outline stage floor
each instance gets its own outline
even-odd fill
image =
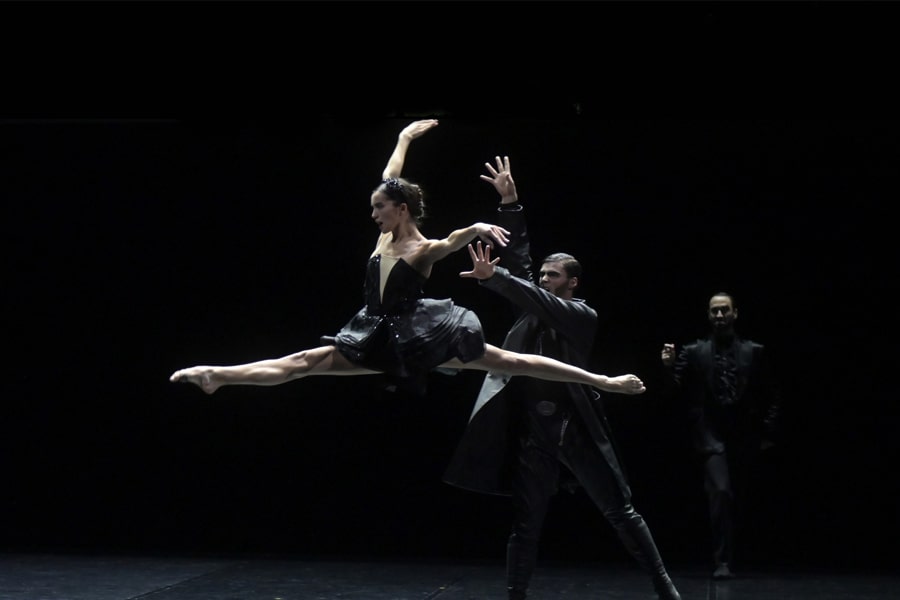
[[[222,558],[58,555],[54,554],[0,554],[0,600],[319,600],[506,600],[503,564],[374,560],[333,560],[290,558]],[[793,570],[753,571],[740,573],[738,578],[724,582],[710,581],[709,572],[677,567],[669,570],[684,600],[886,600],[900,597],[900,576],[886,573]],[[616,565],[578,566],[540,564],[533,578],[530,598],[537,600],[651,600],[656,598],[645,575],[632,566]]]

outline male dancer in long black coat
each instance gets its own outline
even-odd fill
[[[660,600],[681,600],[668,574],[647,525],[631,503],[631,491],[616,453],[598,392],[589,387],[488,373],[485,378],[466,430],[444,475],[445,483],[479,492],[512,496],[514,519],[507,546],[507,575],[509,600],[524,600],[536,562],[539,538],[552,496],[557,492],[562,467],[569,470],[610,523],[629,552],[650,575]],[[510,171],[508,158],[496,157],[497,169],[486,163],[491,176],[480,177],[494,185],[501,197],[497,222],[511,232],[508,245],[499,249],[502,266],[490,258],[490,249],[470,247],[474,270],[461,275],[478,279],[480,284],[506,298],[521,313],[507,335],[502,348],[540,354],[583,367],[591,350],[598,322],[596,311],[574,295],[582,269],[574,257],[559,252],[543,259],[538,285],[532,279],[529,241],[524,214]]]

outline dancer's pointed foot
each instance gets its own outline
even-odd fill
[[[220,384],[213,382],[213,372],[211,367],[193,367],[179,370],[170,376],[170,382],[177,383],[191,383],[198,386],[207,394],[211,394],[217,390]]]
[[[645,393],[646,389],[642,381],[636,376],[631,374],[612,377],[606,377],[603,385],[598,387],[603,390],[610,392],[631,395],[635,395]]]

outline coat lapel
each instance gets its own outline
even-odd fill
[[[738,341],[739,346],[737,350],[737,371],[736,394],[736,400],[742,397],[749,379],[749,371],[753,358],[753,344],[748,341]]]

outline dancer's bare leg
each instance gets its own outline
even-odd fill
[[[179,370],[170,376],[170,382],[183,382],[195,384],[208,394],[212,394],[220,387],[226,385],[243,385],[274,386],[307,376],[318,375],[356,375],[373,374],[378,372],[360,367],[350,362],[338,352],[334,346],[330,345],[301,351],[280,358],[263,360],[239,365],[227,366],[197,366]]]
[[[485,353],[480,359],[464,363],[455,358],[441,366],[460,369],[470,369],[502,373],[513,376],[528,376],[548,380],[588,385],[604,391],[633,395],[642,393],[647,390],[640,379],[632,374],[612,377],[593,373],[572,365],[551,358],[538,355],[518,353],[502,349],[490,344],[485,344]]]

